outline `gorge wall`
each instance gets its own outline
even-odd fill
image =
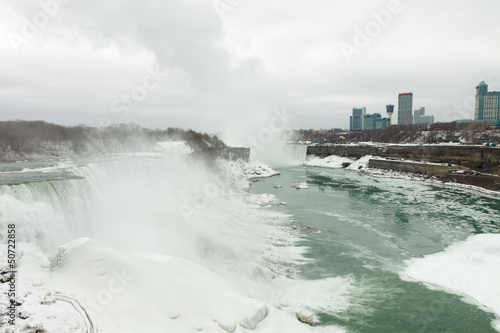
[[[387,158],[404,159],[418,161],[424,161],[436,163],[447,163],[454,164],[478,170],[482,169],[497,168],[500,164],[500,148],[495,147],[475,146],[468,146],[458,145],[454,146],[434,145],[417,145],[413,146],[401,145],[386,145],[382,146],[370,145],[331,145],[327,146],[317,145],[307,147],[307,154],[323,157],[334,155],[353,158],[357,159],[363,156],[372,155]]]

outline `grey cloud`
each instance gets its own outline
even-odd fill
[[[258,119],[254,125],[261,124],[264,114],[274,108],[286,105],[297,115],[296,127],[347,127],[352,106],[367,106],[369,112],[380,112],[387,103],[395,103],[399,92],[414,91],[416,106],[423,106],[438,119],[450,120],[458,114],[448,111],[458,104],[467,105],[463,101],[473,94],[475,85],[484,78],[500,81],[500,73],[496,64],[499,47],[492,38],[500,33],[496,18],[500,5],[495,0],[467,1],[421,1],[401,0],[402,13],[391,16],[391,22],[370,40],[369,44],[347,62],[339,46],[343,42],[352,44],[358,28],[363,30],[374,18],[373,13],[388,9],[390,1],[327,1],[243,0],[221,20],[211,2],[205,0],[137,1],[91,1],[69,1],[36,38],[16,53],[6,44],[0,45],[0,100],[3,104],[2,119],[29,118],[38,113],[39,118],[57,122],[98,124],[104,116],[120,122],[110,109],[113,100],[127,93],[147,75],[146,67],[156,61],[170,73],[167,79],[130,113],[128,120],[148,125],[192,127],[209,131],[221,131],[230,126],[250,127],[251,118]],[[25,1],[14,4],[0,1],[2,10],[0,28],[3,36],[19,26],[18,16],[31,17],[39,8],[38,1]]]

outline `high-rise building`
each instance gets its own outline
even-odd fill
[[[475,103],[474,120],[479,121],[496,120],[496,121],[500,120],[500,92],[488,92],[488,85],[482,80],[476,88]]]
[[[411,93],[400,93],[398,99],[398,124],[401,125],[410,125],[413,123],[412,106],[413,98],[413,94]]]
[[[363,118],[366,114],[366,107],[362,107],[364,108],[353,108],[353,114],[350,118],[350,131],[361,131],[364,129],[363,126],[364,125]]]
[[[421,107],[420,109],[416,110],[414,110],[414,124],[427,124],[427,126],[434,123],[434,116],[432,115],[425,115],[425,107]]]

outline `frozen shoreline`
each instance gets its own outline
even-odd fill
[[[452,245],[440,252],[409,261],[406,270],[400,274],[401,278],[408,281],[426,283],[431,289],[438,289],[465,297],[466,301],[484,308],[488,312],[493,313],[497,316],[492,325],[500,333],[500,234],[482,234],[470,236],[467,240]]]
[[[447,181],[443,181],[435,177],[428,177],[413,173],[371,168],[368,165],[368,161],[372,159],[392,161],[389,159],[370,155],[364,156],[357,160],[333,155],[323,158],[311,155],[306,162],[303,163],[304,166],[325,168],[338,169],[343,169],[365,173],[374,177],[400,179],[419,181],[430,184],[434,184],[442,186],[448,186],[482,193],[483,194],[496,197],[500,197],[500,191],[494,191],[473,185]],[[439,164],[406,160],[402,160],[402,162],[418,163],[424,165],[441,165]],[[344,167],[344,163],[350,163],[350,166]]]

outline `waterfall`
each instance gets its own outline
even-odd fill
[[[0,185],[0,226],[6,229],[6,224],[16,224],[18,231],[18,240],[37,244],[47,251],[52,251],[60,245],[82,236],[102,239],[117,247],[130,248],[136,247],[145,250],[171,249],[182,240],[182,231],[190,230],[179,226],[186,223],[179,208],[183,194],[190,200],[196,191],[209,181],[208,172],[202,167],[190,165],[180,157],[162,156],[164,157],[114,157],[86,163],[81,166],[65,169],[72,175],[67,179],[52,179],[51,173],[39,174],[46,180],[10,185]],[[174,239],[174,234],[179,237]]]
[[[45,180],[14,185],[0,185],[0,228],[7,229],[7,224],[16,224],[18,241],[37,244],[47,253],[54,253],[59,246],[80,237],[88,237],[101,240],[114,247],[122,250],[160,253],[183,258],[205,264],[208,259],[228,263],[250,262],[262,257],[262,249],[268,248],[271,241],[268,236],[285,227],[269,220],[278,218],[269,212],[252,209],[243,200],[248,194],[231,186],[232,180],[220,176],[207,166],[183,156],[166,156],[140,156],[104,157],[97,161],[83,163],[79,166],[65,167],[65,171],[72,175],[67,179],[52,179],[49,173],[45,174]],[[283,216],[283,224],[287,223]]]
[[[302,164],[305,160],[306,159],[307,145],[299,144],[286,144],[284,148],[284,153],[286,160],[295,165],[300,164]]]
[[[0,227],[5,228],[7,224],[16,224],[18,241],[34,243],[48,250],[54,250],[58,245],[72,240],[85,232],[87,221],[91,220],[90,216],[93,210],[91,207],[95,206],[91,185],[84,179],[49,180],[11,185],[0,185]]]

